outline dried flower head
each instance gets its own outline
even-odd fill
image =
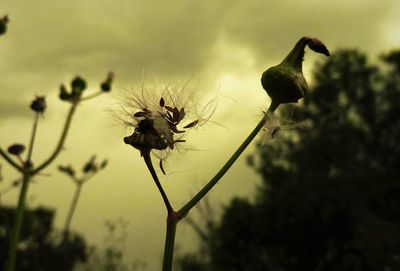
[[[160,87],[151,87],[147,88],[143,86],[139,89],[128,93],[123,102],[123,117],[120,117],[128,127],[134,128],[132,134],[124,138],[124,142],[139,150],[141,153],[149,151],[159,151],[163,152],[175,149],[180,144],[186,141],[183,138],[187,131],[190,129],[201,126],[207,122],[215,110],[216,104],[216,99],[213,99],[204,106],[199,105],[197,96],[198,92],[196,87],[191,87],[189,82],[180,85],[164,84]]]

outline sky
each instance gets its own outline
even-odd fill
[[[46,206],[56,209],[55,227],[62,228],[74,190],[72,182],[55,170],[59,164],[71,164],[79,169],[93,154],[109,160],[109,166],[84,186],[81,197],[72,225],[73,229],[83,234],[90,243],[102,246],[105,235],[104,221],[121,217],[129,222],[125,256],[130,260],[140,259],[148,263],[148,270],[160,269],[164,239],[166,211],[160,196],[137,150],[123,143],[123,137],[129,134],[129,130],[114,117],[113,111],[120,106],[123,93],[137,91],[141,85],[151,86],[164,83],[189,82],[198,88],[199,104],[218,96],[218,105],[211,122],[190,133],[186,139],[188,148],[198,149],[181,154],[174,151],[166,162],[167,175],[162,177],[162,183],[174,207],[178,209],[213,176],[255,126],[263,110],[268,106],[269,100],[260,83],[261,73],[269,67],[278,64],[302,35],[314,36],[322,40],[332,52],[342,48],[357,48],[367,53],[374,59],[378,55],[400,47],[400,2],[393,0],[376,1],[372,0],[325,1],[309,0],[270,0],[204,1],[182,0],[159,1],[153,0],[122,0],[20,1],[2,0],[0,4],[0,16],[7,13],[10,17],[9,30],[6,35],[0,37],[0,146],[7,148],[10,144],[18,142],[28,144],[33,116],[29,108],[30,101],[37,95],[46,95],[48,109],[39,123],[33,158],[39,164],[54,150],[69,105],[58,100],[58,89],[61,83],[68,84],[74,76],[80,75],[87,80],[89,87],[87,93],[95,92],[109,70],[115,73],[114,87],[111,93],[81,104],[75,116],[64,150],[54,163],[44,171],[45,175],[36,177],[30,188],[27,205],[31,207]],[[255,172],[246,165],[246,156],[256,151],[253,143],[208,196],[217,213],[235,196],[253,198],[261,181]],[[180,252],[196,250],[196,236],[188,225],[183,222],[178,225],[177,244]],[[325,59],[307,50],[304,65],[305,78],[312,84],[313,63]],[[6,186],[18,175],[2,159],[4,180],[0,186]],[[2,203],[15,205],[19,192],[15,190],[2,197]],[[196,218],[196,209],[190,214]]]

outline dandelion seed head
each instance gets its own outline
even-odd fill
[[[182,149],[181,144],[185,142],[184,138],[188,131],[203,125],[210,119],[216,108],[217,102],[217,98],[213,99],[202,106],[199,94],[198,84],[194,84],[190,81],[183,82],[167,83],[148,85],[143,84],[138,88],[126,91],[121,99],[122,102],[120,111],[117,115],[117,119],[123,122],[129,129],[130,136],[124,138],[125,143],[130,145],[136,148],[142,152],[150,150],[157,157],[161,160],[165,160],[171,150],[177,149],[180,153]]]

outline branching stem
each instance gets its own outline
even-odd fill
[[[72,119],[73,116],[77,106],[79,103],[79,101],[75,101],[71,106],[71,107],[68,113],[67,118],[58,143],[54,151],[49,158],[40,165],[35,169],[34,168],[33,174],[37,174],[38,173],[50,164],[56,158],[63,148],[69,129]]]
[[[159,180],[155,170],[152,163],[150,153],[150,151],[148,150],[142,152],[142,155],[147,166],[159,191],[162,197],[168,212],[168,213],[173,212],[173,209],[165,192]]]

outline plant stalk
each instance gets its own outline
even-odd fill
[[[7,271],[15,271],[15,266],[17,250],[19,239],[20,234],[23,223],[25,204],[25,202],[28,190],[30,180],[31,176],[28,171],[23,173],[23,180],[21,189],[17,208],[14,222],[14,226],[12,230],[10,242],[9,252],[8,256]]]
[[[181,218],[185,217],[188,213],[218,182],[221,179],[234,163],[247,147],[263,127],[268,119],[268,114],[273,113],[277,107],[276,103],[272,103],[266,113],[254,129],[229,159],[223,166],[209,182],[190,200],[179,210],[177,212],[178,216]]]
[[[18,171],[21,172],[23,172],[23,168],[14,161],[0,146],[0,155],[13,167]]]
[[[82,188],[82,183],[78,183],[77,181],[76,186],[76,188],[73,199],[70,206],[66,220],[64,228],[63,237],[62,243],[64,243],[68,236],[69,230],[74,213],[76,209],[77,204],[79,200],[80,195]]]
[[[159,180],[154,168],[151,160],[150,151],[147,150],[142,152],[142,155],[147,166],[151,174],[162,197],[168,212],[168,214],[174,211],[165,192]]]
[[[42,170],[50,164],[56,158],[63,148],[68,132],[72,119],[73,116],[77,106],[79,103],[79,101],[74,101],[68,113],[66,121],[58,143],[54,151],[49,158],[40,165],[35,169],[34,168],[33,174],[36,174]]]
[[[173,261],[173,257],[175,238],[176,229],[179,218],[176,212],[173,211],[168,213],[167,222],[166,235],[164,252],[163,265],[163,271],[172,271]]]
[[[32,132],[31,136],[31,140],[30,141],[28,153],[26,161],[28,163],[32,162],[31,161],[32,154],[34,142],[36,134],[37,128],[39,117],[39,113],[36,113],[35,116],[33,124]]]

